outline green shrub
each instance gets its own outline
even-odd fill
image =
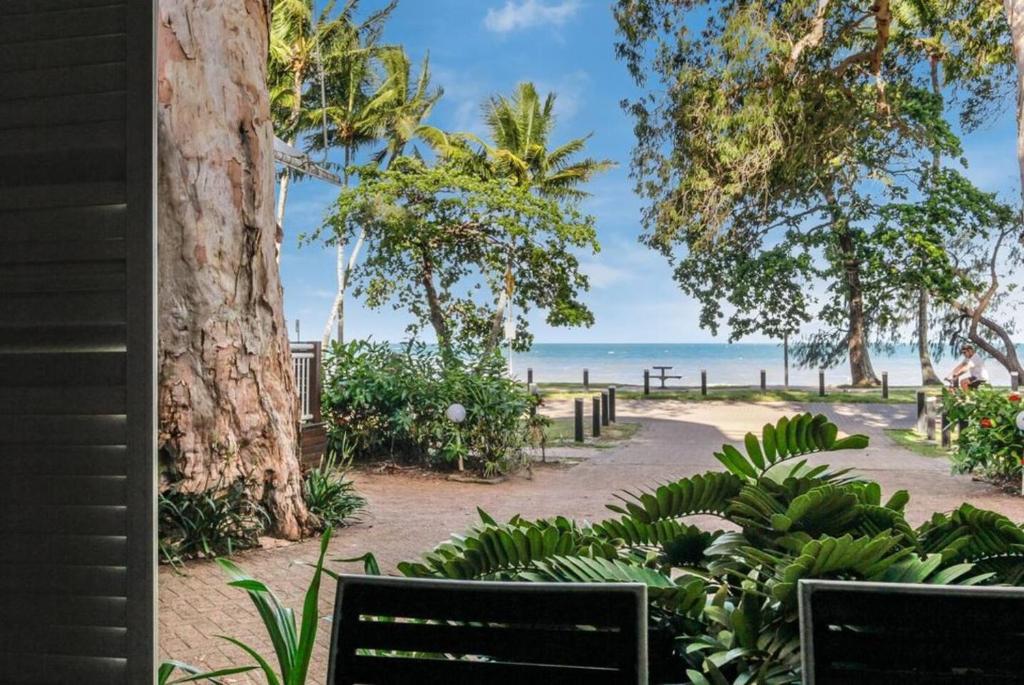
[[[350,459],[344,456],[339,458],[336,451],[331,451],[322,458],[318,467],[312,469],[306,474],[304,482],[304,498],[310,513],[315,516],[320,523],[320,529],[343,526],[350,521],[356,513],[366,505],[365,499],[357,494],[353,482],[345,477]]]
[[[645,582],[651,603],[650,645],[674,642],[676,648],[662,653],[652,646],[652,671],[696,683],[800,683],[797,583],[802,579],[818,578],[942,584],[1024,584],[1024,530],[1001,515],[965,504],[951,513],[937,513],[921,527],[911,527],[903,514],[910,495],[900,490],[884,500],[879,485],[808,461],[813,453],[866,447],[866,436],[839,437],[837,427],[821,416],[803,414],[764,426],[759,437],[748,433],[742,449],[726,444],[716,456],[726,470],[684,478],[646,490],[619,493],[617,502],[607,506],[615,515],[598,523],[578,523],[565,518],[530,520],[517,516],[502,524],[481,511],[481,522],[466,534],[454,536],[417,561],[399,564],[399,571],[410,577],[577,582]],[[692,516],[717,517],[735,530],[706,531],[685,521]]]
[[[263,507],[250,496],[251,484],[242,477],[227,485],[202,493],[184,492],[173,486],[158,496],[158,533],[161,556],[167,563],[179,563],[188,559],[213,557],[259,546],[259,538],[270,524],[270,517]]]
[[[1024,408],[1021,394],[987,387],[982,387],[975,390],[944,393],[943,402],[946,419],[954,424],[962,423],[957,449],[953,456],[953,470],[960,473],[977,473],[997,481],[1020,478],[1021,472],[1021,460],[1024,455],[1024,433],[1016,427],[1016,417]]]
[[[520,385],[505,375],[500,357],[489,357],[473,364],[459,359],[443,359],[436,351],[419,343],[397,351],[386,343],[355,341],[345,344],[335,344],[325,357],[323,407],[333,445],[348,444],[356,459],[388,458],[431,466],[450,466],[462,458],[471,467],[487,472],[512,471],[525,461],[525,450],[531,434],[531,416],[537,400]],[[453,424],[444,413],[453,402],[466,407],[467,419],[460,425]]]

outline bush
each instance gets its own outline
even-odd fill
[[[800,683],[800,661],[797,589],[800,579],[819,578],[941,584],[1024,584],[1024,530],[999,514],[965,505],[948,514],[938,513],[922,526],[911,528],[903,513],[910,496],[902,490],[883,500],[880,485],[806,462],[811,453],[866,447],[866,436],[839,438],[837,428],[823,417],[804,414],[764,426],[760,436],[747,434],[743,451],[727,444],[716,456],[727,470],[689,477],[638,492],[623,492],[609,508],[615,516],[597,523],[578,523],[568,519],[527,520],[517,516],[502,524],[481,511],[481,522],[465,535],[454,536],[416,562],[399,564],[400,572],[413,577],[576,582],[642,582],[648,586],[652,680],[699,683]],[[685,522],[691,516],[718,517],[734,530],[706,531]]]
[[[310,513],[316,517],[322,530],[328,527],[339,527],[349,522],[357,512],[365,506],[365,499],[357,494],[353,483],[345,477],[349,459],[343,456],[339,458],[336,451],[330,451],[321,461],[318,467],[312,469],[306,474],[304,484],[304,497]]]
[[[452,466],[461,456],[469,466],[488,473],[511,471],[523,464],[530,433],[530,420],[537,401],[520,385],[505,375],[500,355],[473,364],[459,359],[443,360],[437,352],[421,344],[410,345],[399,352],[386,343],[355,341],[345,344],[335,344],[325,357],[323,407],[333,445],[348,444],[356,459],[388,458],[431,466]],[[447,408],[457,402],[466,408],[466,420],[458,426],[446,417]]]
[[[1021,472],[1021,460],[1024,455],[1024,433],[1016,427],[1016,417],[1024,408],[1021,394],[984,386],[972,391],[946,392],[943,398],[944,410],[948,421],[955,424],[962,423],[957,449],[953,456],[953,470],[960,473],[976,473],[997,481],[1020,478]]]
[[[270,517],[263,507],[252,499],[250,483],[243,477],[226,486],[200,493],[184,492],[174,487],[160,494],[158,504],[158,531],[160,552],[165,561],[172,564],[195,558],[209,558],[259,546],[259,538],[270,524]]]

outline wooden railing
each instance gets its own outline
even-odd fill
[[[297,391],[300,407],[300,415],[302,423],[321,422],[321,385],[322,351],[321,342],[291,342],[290,345]]]

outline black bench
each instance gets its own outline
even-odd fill
[[[801,581],[799,596],[804,683],[808,685],[847,685],[871,683],[898,683],[902,685],[1024,683],[1024,589],[997,587],[970,587],[829,581]]]
[[[419,684],[554,685],[598,684],[617,685],[647,684],[647,588],[640,584],[520,583],[410,579],[372,576],[341,576],[338,583],[328,678],[329,685]]]

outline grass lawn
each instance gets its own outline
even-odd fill
[[[592,425],[589,415],[584,423],[585,445],[591,447],[612,447],[615,443],[630,439],[640,430],[640,423],[619,421],[606,426],[601,426],[601,436],[595,439],[592,435]],[[548,447],[568,447],[580,445],[574,441],[574,419],[570,417],[552,418],[552,424],[546,428],[547,442]]]
[[[948,458],[950,454],[950,450],[942,447],[934,442],[928,440],[911,429],[885,429],[885,433],[895,442],[901,446],[920,455],[933,458],[936,457]]]
[[[820,397],[816,389],[793,389],[772,388],[762,391],[758,388],[718,387],[709,387],[707,396],[702,396],[699,389],[652,389],[650,395],[645,396],[641,388],[634,386],[617,386],[617,399],[654,401],[661,400],[704,401],[827,403],[866,403],[911,404],[916,402],[917,387],[891,387],[889,399],[883,401],[880,389],[827,388],[826,397]],[[582,384],[560,383],[541,383],[539,387],[544,397],[551,399],[567,399],[592,396],[605,387],[591,382],[590,391],[585,390]],[[925,391],[930,395],[940,396],[941,388],[929,388]]]

